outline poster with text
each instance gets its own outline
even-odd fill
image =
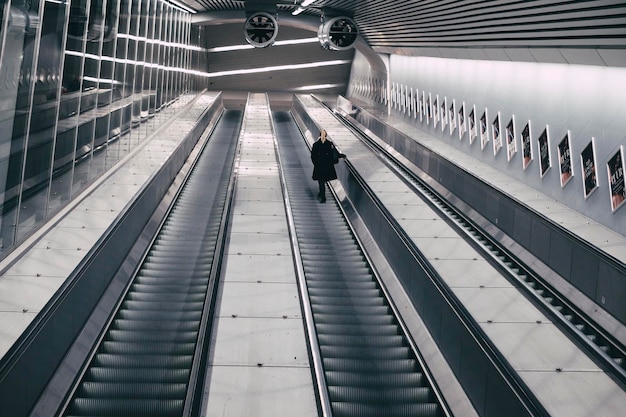
[[[543,178],[551,167],[550,144],[548,129],[547,125],[542,134],[538,138],[538,145],[540,168],[540,176]]]
[[[515,120],[513,115],[510,120],[506,127],[505,132],[506,141],[507,147],[507,160],[510,162],[517,151],[517,145],[515,135]]]
[[[469,130],[469,137],[470,145],[472,144],[476,137],[477,137],[478,133],[477,115],[475,105],[473,105],[468,118]]]
[[[597,166],[595,158],[595,141],[593,137],[590,142],[582,151],[580,155],[584,196],[586,200],[598,187]]]
[[[560,183],[563,188],[571,179],[573,175],[572,168],[571,157],[570,142],[569,138],[570,136],[569,131],[567,133],[558,145],[558,154],[560,173]]]
[[[532,122],[528,121],[522,132],[521,136],[522,148],[522,156],[523,168],[525,171],[533,159],[532,149],[531,128],[531,123]]]
[[[502,134],[501,123],[500,112],[498,111],[496,116],[492,123],[492,128],[493,150],[495,156],[499,152],[502,147]]]
[[[466,119],[465,106],[465,102],[463,102],[458,112],[458,127],[459,139],[462,140],[465,133],[466,133],[467,127]]]
[[[481,141],[481,149],[484,149],[489,140],[488,125],[487,119],[488,115],[488,113],[487,109],[485,109],[480,119],[479,127],[480,131]]]
[[[609,183],[611,202],[611,207],[613,213],[626,202],[626,192],[624,176],[625,167],[623,145],[609,160],[607,163],[607,170]]]
[[[450,127],[449,131],[450,135],[452,135],[456,129],[457,123],[456,103],[454,99],[453,99],[451,104],[449,108],[449,127]]]

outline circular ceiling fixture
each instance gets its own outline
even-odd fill
[[[357,25],[351,18],[343,16],[339,16],[330,19],[322,24],[319,28],[318,33],[318,37],[322,46],[327,49],[338,50],[344,50],[352,48],[359,34]]]
[[[264,12],[256,12],[247,18],[244,25],[244,29],[246,41],[251,45],[257,48],[264,48],[272,45],[277,37],[278,29],[278,25],[276,19],[271,14]]]

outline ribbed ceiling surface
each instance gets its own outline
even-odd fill
[[[565,48],[576,48],[584,50],[602,49],[622,60],[626,46],[626,0],[586,0],[571,1],[529,0],[525,1],[503,0],[435,0],[413,1],[381,0],[318,0],[299,16],[310,19],[321,16],[323,10],[338,10],[354,18],[365,41],[377,52],[405,54],[429,54],[434,51],[433,55],[471,57],[474,50],[527,50],[531,48],[544,51],[534,55],[545,55],[550,62],[549,55]],[[312,53],[313,44],[302,48],[286,48],[282,50],[289,58],[279,58],[280,51],[269,54],[249,54],[251,61],[241,62],[242,55],[235,62],[242,68],[270,65],[272,61],[301,63],[307,60],[320,59],[319,51]],[[245,11],[246,1],[220,0],[180,0],[201,13],[206,12]],[[276,10],[279,24],[281,17],[290,16],[302,0],[277,0],[269,5]],[[210,45],[217,46],[233,40],[225,35],[226,27],[222,26],[221,30],[211,33]],[[306,81],[310,74],[300,73],[303,85],[318,84],[324,73],[320,70],[318,80]],[[267,85],[259,79],[259,89],[277,87],[275,77]],[[220,68],[226,66],[226,57],[212,59]],[[349,77],[349,64],[336,72]],[[243,33],[235,24],[227,28],[229,32]],[[293,74],[285,79],[287,85],[294,87],[288,80],[298,78]],[[321,59],[339,59],[326,50],[330,54]],[[338,84],[336,76],[328,84]],[[254,2],[248,1],[248,7]]]

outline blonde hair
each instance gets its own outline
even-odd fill
[[[320,132],[320,138],[323,142],[324,141],[326,140],[327,132],[325,129],[322,129]]]

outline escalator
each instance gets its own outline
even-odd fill
[[[242,111],[228,110],[223,115],[189,175],[125,296],[121,302],[80,380],[61,414],[67,417],[90,416],[164,416],[181,416],[185,407],[189,407],[190,392],[197,388],[190,383],[194,376],[193,366],[198,367],[198,356],[202,349],[197,343],[202,327],[203,316],[213,299],[210,295],[214,287],[212,270],[218,266],[219,259],[215,258],[222,225],[237,142],[242,116]]]
[[[327,204],[321,204],[314,198],[318,186],[310,178],[312,168],[309,151],[302,140],[302,136],[289,113],[275,112],[273,118],[284,176],[297,238],[323,369],[323,377],[328,390],[328,397],[334,417],[355,416],[427,416],[431,417],[449,415],[446,407],[411,346],[376,277],[338,205],[330,198]]]

